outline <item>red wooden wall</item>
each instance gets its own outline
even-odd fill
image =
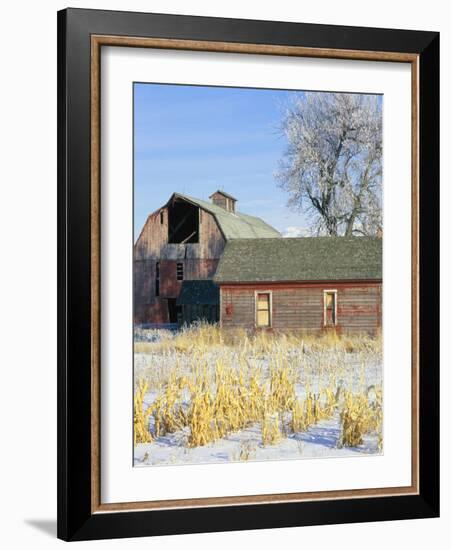
[[[169,315],[167,298],[178,298],[182,282],[177,280],[176,273],[176,263],[184,263],[184,280],[211,279],[216,271],[217,265],[225,245],[225,240],[214,218],[210,213],[203,211],[200,218],[199,231],[199,243],[183,244],[174,244],[168,243],[168,217],[167,208],[163,207],[149,216],[137,241],[134,248],[134,320],[135,324],[152,323],[169,323]],[[160,289],[159,296],[155,296],[156,266],[158,261],[160,268]]]
[[[253,285],[248,284],[221,285],[220,299],[221,303],[221,322],[223,327],[240,327],[248,329],[255,329],[255,291],[272,291],[272,319],[271,328],[275,330],[286,330],[299,329],[311,332],[316,332],[324,330],[324,290],[337,290],[337,323],[336,328],[338,332],[364,332],[372,334],[376,333],[382,324],[382,286],[380,282],[330,282],[322,283],[262,284]]]

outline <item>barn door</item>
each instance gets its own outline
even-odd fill
[[[176,299],[170,298],[168,300],[167,298],[168,306],[169,322],[173,324],[178,323],[180,323],[181,319],[181,307],[176,305]]]

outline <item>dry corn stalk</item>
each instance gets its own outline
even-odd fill
[[[345,395],[345,400],[344,407],[340,415],[342,428],[342,445],[350,447],[354,447],[362,444],[364,435],[371,432],[375,432],[378,436],[378,447],[382,448],[382,394],[381,389],[370,386],[365,393],[353,394],[348,391]]]
[[[273,445],[277,443],[281,440],[282,436],[280,429],[279,414],[277,413],[264,413],[262,420],[262,444],[265,446],[269,445]]]
[[[148,383],[143,380],[139,380],[137,389],[135,390],[134,401],[134,444],[143,443],[148,443],[153,441],[153,438],[148,428],[150,414],[152,409],[148,408],[145,412],[143,406],[143,401],[148,388]]]
[[[222,331],[216,326],[199,324],[199,326],[187,328],[165,340],[146,343],[146,348],[162,358],[158,368],[150,372],[146,382],[158,393],[153,403],[144,413],[141,391],[147,392],[140,380],[135,397],[135,443],[152,441],[152,435],[159,436],[183,429],[187,435],[187,446],[204,445],[259,422],[264,444],[272,444],[289,431],[301,432],[318,422],[340,413],[343,445],[356,445],[367,431],[375,431],[382,446],[382,422],[381,391],[374,389],[371,400],[366,393],[366,359],[380,344],[366,337],[339,337],[333,334],[317,337],[300,333],[274,334],[265,332],[250,334],[243,330]],[[346,354],[351,351],[361,365],[360,376],[346,366]],[[149,414],[154,416],[154,434],[149,433]],[[297,397],[300,389],[303,396],[302,401]],[[170,359],[172,363],[169,369],[165,366]]]

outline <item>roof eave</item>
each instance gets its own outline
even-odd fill
[[[362,283],[375,284],[382,283],[382,278],[363,278],[341,279],[330,279],[284,280],[249,280],[245,281],[229,280],[223,280],[213,277],[214,282],[218,285],[236,285],[234,286],[243,285],[273,285],[318,284],[354,284]]]

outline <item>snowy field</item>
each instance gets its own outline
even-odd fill
[[[148,442],[135,441],[133,464],[137,467],[160,465],[319,458],[350,456],[358,457],[382,452],[382,422],[381,418],[382,366],[381,346],[373,343],[370,339],[341,341],[334,339],[317,341],[312,337],[301,338],[271,337],[269,341],[253,340],[242,334],[235,335],[235,340],[224,343],[221,335],[204,333],[200,339],[192,329],[185,334],[150,329],[135,331],[135,395],[140,383],[146,382],[140,406],[144,415],[145,429],[150,434]],[[271,426],[277,433],[270,444],[263,432],[263,421],[253,418],[240,429],[199,445],[193,443],[191,431],[198,425],[189,420],[173,422],[176,428],[163,430],[156,425],[162,410],[170,411],[166,415],[177,413],[186,420],[192,410],[197,389],[194,384],[206,385],[209,380],[208,397],[212,402],[220,390],[217,369],[225,365],[231,371],[235,370],[242,386],[237,386],[239,392],[252,386],[252,376],[260,382],[257,388],[265,398],[266,404],[279,389],[275,388],[276,375],[287,373],[283,388],[290,396],[290,404],[261,413],[266,419],[277,418]],[[306,403],[309,397],[318,401],[318,410],[305,429],[294,429],[295,400],[306,416]],[[362,431],[359,443],[354,445],[344,443],[343,429]],[[377,429],[373,426],[374,422],[364,424],[363,415],[374,415],[376,410],[380,416]],[[283,403],[283,396],[278,395],[279,403]],[[343,419],[346,411],[348,425]],[[172,393],[171,385],[177,388]]]
[[[289,434],[277,444],[265,447],[261,442],[261,430],[258,424],[212,443],[200,447],[190,448],[185,445],[186,434],[180,432],[158,437],[155,442],[138,444],[134,450],[134,466],[212,463],[232,462],[246,460],[250,461],[319,458],[351,456],[359,456],[378,453],[377,437],[373,435],[365,436],[364,444],[357,447],[339,447],[340,431],[340,425],[338,416],[334,419],[321,421],[304,432],[293,434]]]

